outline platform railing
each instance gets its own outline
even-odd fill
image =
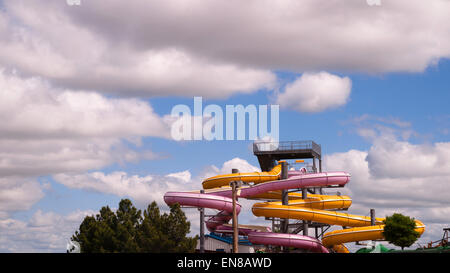
[[[285,151],[306,150],[312,150],[317,153],[321,155],[321,146],[316,143],[313,141],[282,141],[278,142],[254,142],[253,145],[253,151],[255,152],[278,151]]]

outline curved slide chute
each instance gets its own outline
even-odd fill
[[[337,230],[330,232],[324,234],[322,242],[325,246],[332,246],[355,241],[374,240],[383,239],[384,237],[382,233],[384,229],[384,225],[377,225],[373,226],[366,226],[353,228],[349,228],[341,230]],[[421,236],[425,230],[425,226],[420,220],[415,220],[416,225],[415,229]]]
[[[257,184],[275,180],[279,179],[281,174],[281,165],[278,165],[268,172],[237,173],[223,175],[219,175],[209,178],[205,179],[202,183],[204,189],[209,189],[216,188],[224,186],[228,186],[230,182],[238,180],[244,183],[252,183]]]
[[[280,202],[282,190],[335,185],[343,186],[350,181],[350,174],[345,172],[306,173],[302,171],[289,171],[287,179],[280,180],[281,170],[281,165],[277,165],[270,172],[235,173],[215,176],[204,180],[202,184],[204,189],[204,194],[198,191],[186,192],[167,192],[164,197],[165,202],[169,205],[176,203],[186,206],[206,208],[219,210],[218,214],[208,219],[205,224],[210,232],[229,233],[233,230],[228,223],[232,217],[232,191],[228,184],[232,181],[243,181],[243,186],[238,189],[238,197],[250,199],[274,200],[270,202],[255,203],[252,208],[253,214],[257,216],[304,220],[348,227],[352,227],[333,231],[324,234],[322,242],[315,238],[296,234],[273,233],[268,227],[248,225],[239,225],[239,234],[247,236],[250,242],[254,244],[273,245],[301,248],[314,252],[328,252],[328,247],[337,252],[349,252],[343,243],[357,241],[383,239],[383,218],[375,218],[375,226],[371,226],[371,217],[354,215],[330,210],[335,209],[348,209],[353,201],[347,196],[308,194],[306,199],[302,199],[301,195],[297,193],[288,193],[289,205],[284,205]],[[425,227],[422,222],[416,220],[416,230],[422,235]],[[237,214],[241,209],[241,205],[237,203]]]

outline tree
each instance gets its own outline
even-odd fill
[[[197,238],[185,237],[190,231],[190,225],[184,213],[178,204],[171,206],[169,214],[165,213],[161,215],[156,202],[152,202],[143,213],[133,206],[132,202],[128,199],[124,199],[119,202],[119,207],[115,213],[107,206],[102,208],[96,216],[89,216],[85,217],[79,228],[72,237],[72,241],[79,242],[82,252],[93,253],[136,252],[193,252],[195,249]]]
[[[144,212],[144,219],[140,228],[140,235],[139,239],[141,246],[145,252],[163,252],[167,253],[178,252],[193,252],[195,249],[197,238],[186,238],[186,234],[189,233],[190,225],[184,213],[180,208],[179,204],[172,205],[170,209],[170,214],[160,214],[159,209],[156,202],[152,202]]]
[[[384,237],[388,242],[393,244],[402,248],[411,246],[418,238],[420,234],[415,230],[416,225],[414,218],[411,218],[398,213],[394,213],[393,215],[385,218],[384,223],[385,224],[383,234]]]

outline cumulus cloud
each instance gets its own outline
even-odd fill
[[[120,197],[127,197],[145,205],[154,200],[159,204],[164,205],[163,196],[168,191],[181,191],[201,189],[201,183],[203,179],[220,174],[231,173],[231,168],[238,168],[240,172],[249,172],[260,171],[260,169],[252,165],[245,160],[240,158],[234,158],[227,161],[219,168],[213,165],[207,167],[197,176],[193,176],[189,170],[163,175],[156,175],[150,174],[146,176],[131,175],[125,172],[121,172],[117,171],[106,174],[102,172],[78,173],[61,173],[53,176],[55,181],[73,189],[80,189],[99,192],[109,194],[113,194]]]
[[[52,86],[44,79],[37,77],[21,77],[16,73],[9,73],[0,69],[0,112],[2,119],[9,121],[3,123],[1,128],[3,137],[20,138],[32,137],[53,138],[92,137],[127,137],[135,135],[148,135],[160,137],[168,137],[168,131],[165,124],[146,101],[135,99],[122,99],[108,98],[92,91],[78,91],[56,88]]]
[[[345,5],[338,1],[325,1],[309,0],[300,2],[287,0],[274,2],[270,1],[247,1],[243,4],[239,1],[212,1],[206,4],[202,1],[191,1],[188,5],[180,1],[159,2],[145,1],[135,1],[133,5],[123,6],[120,1],[114,1],[106,8],[99,3],[92,2],[89,7],[71,15],[73,19],[87,27],[94,26],[108,35],[109,39],[120,37],[130,39],[134,45],[141,47],[163,46],[169,44],[178,44],[196,53],[219,59],[225,59],[244,64],[250,64],[273,69],[291,69],[305,71],[323,69],[343,69],[369,71],[420,71],[438,58],[449,56],[448,27],[446,16],[450,8],[449,3],[445,1],[434,1],[425,3],[421,1],[389,1],[376,8],[370,6],[364,1],[347,1]],[[107,14],[122,14],[121,18],[136,18],[124,24]],[[155,11],[153,16],[145,16],[149,10]]]
[[[27,178],[16,177],[0,178],[0,218],[6,218],[11,213],[16,211],[27,210],[31,208],[34,204],[44,197],[44,187],[37,182],[36,180]]]
[[[405,141],[409,141],[413,137],[420,136],[417,132],[413,130],[411,123],[403,120],[397,117],[390,116],[388,117],[384,117],[366,114],[365,114],[348,119],[348,120],[341,122],[342,125],[351,125],[351,131],[355,132],[360,136],[364,138],[368,141],[372,143],[380,139],[401,139]]]
[[[179,191],[192,189],[192,182],[190,179],[191,174],[188,170],[184,172],[169,174],[164,176],[156,175],[141,176],[133,175],[129,175],[125,172],[114,172],[107,174],[101,172],[97,172],[78,174],[58,174],[53,177],[56,181],[72,189],[80,189],[99,192],[107,194],[112,194],[120,197],[132,199],[142,206],[147,205],[155,200],[160,206],[165,204],[163,198],[166,191]]]
[[[209,177],[215,176],[220,174],[224,174],[231,173],[232,169],[238,169],[240,173],[241,172],[250,172],[261,171],[261,169],[251,164],[247,161],[243,159],[237,157],[222,163],[224,164],[220,167],[213,165],[207,167],[201,172],[199,176],[201,179],[205,179]]]
[[[399,177],[408,177],[413,178],[422,177],[445,176],[450,175],[450,142],[442,142],[430,144],[414,144],[404,141],[397,141],[391,138],[381,138],[376,140],[374,144],[369,151],[367,159],[370,165],[370,172],[373,176],[394,178]]]
[[[419,177],[442,176],[450,175],[450,158],[448,155],[450,151],[450,142],[440,142],[432,143],[428,142],[420,143],[416,143],[418,139],[424,138],[413,129],[411,123],[392,116],[388,117],[382,117],[365,114],[343,122],[355,126],[355,132],[367,140],[371,143],[366,159],[369,163],[371,175],[378,178],[389,178],[408,177],[415,178]]]
[[[183,1],[132,1],[125,6],[121,0],[110,0],[106,6],[99,1],[87,1],[76,9],[59,0],[51,0],[42,5],[34,1],[6,0],[0,16],[0,60],[6,67],[13,67],[27,73],[43,76],[57,83],[74,88],[97,89],[115,94],[151,96],[177,95],[182,96],[201,95],[207,97],[223,98],[236,93],[248,93],[264,88],[273,89],[276,80],[274,70],[285,70],[299,72],[324,70],[331,71],[339,70],[378,73],[402,71],[414,72],[421,71],[442,59],[450,56],[449,24],[447,18],[450,8],[450,2],[440,0],[430,1],[410,0],[388,1],[380,7],[371,7],[364,1],[347,1],[344,6],[340,1],[327,1],[307,0],[300,3],[296,1],[247,1],[243,3],[236,1],[190,1],[188,5]]]
[[[318,73],[306,73],[285,87],[285,91],[283,93],[279,94],[276,101],[283,108],[288,108],[302,112],[318,112],[338,107],[347,103],[351,92],[351,80],[347,77],[342,78],[338,76],[330,74],[326,72],[322,72]]]
[[[78,91],[56,88],[42,78],[36,77],[21,77],[17,73],[0,70],[0,118],[3,122],[0,126],[0,176],[21,175],[31,176],[36,175],[43,175],[67,171],[84,171],[103,167],[116,162],[127,162],[142,159],[151,159],[158,157],[150,151],[137,152],[127,147],[123,140],[139,145],[142,137],[155,137],[166,138],[170,137],[169,124],[161,117],[156,114],[147,102],[137,99],[126,99],[108,98],[97,93],[89,91]]]
[[[198,95],[224,98],[236,92],[247,93],[266,88],[273,88],[276,77],[271,71],[236,64],[223,60],[214,60],[188,51],[178,44],[167,44],[163,46],[135,48],[131,40],[120,37],[110,37],[96,25],[87,26],[76,21],[72,16],[79,12],[69,8],[64,1],[48,1],[45,6],[38,3],[23,1],[5,1],[5,11],[0,13],[1,32],[0,45],[0,61],[9,67],[17,68],[24,72],[45,77],[56,83],[78,89],[95,89],[116,94],[149,96],[176,95],[183,96]],[[80,9],[96,9],[87,2]],[[145,2],[136,2],[137,6],[145,5]],[[134,21],[134,16],[127,16],[130,20]],[[157,11],[152,8],[147,11]]]
[[[17,220],[12,218],[4,219],[0,219],[0,230],[3,230],[0,234],[0,252],[11,252],[15,253],[20,252],[66,252],[66,246],[70,238],[78,228],[85,216],[96,214],[96,212],[91,210],[84,211],[76,210],[66,215],[62,215],[52,212],[45,212],[41,210],[37,210],[28,221]]]
[[[0,118],[3,122],[0,126],[0,218],[6,218],[13,212],[28,210],[44,196],[47,186],[37,182],[37,177],[62,172],[78,172],[101,168],[114,163],[134,162],[143,159],[153,159],[158,156],[150,151],[134,151],[131,146],[135,145],[139,146],[142,137],[150,136],[164,138],[169,137],[169,127],[164,118],[158,116],[147,102],[137,99],[126,99],[108,98],[97,93],[89,91],[76,91],[56,87],[40,77],[25,77],[13,71],[0,69]]]

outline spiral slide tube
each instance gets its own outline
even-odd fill
[[[325,233],[322,242],[314,238],[296,234],[273,233],[268,227],[244,225],[239,225],[239,234],[247,236],[249,241],[254,244],[275,245],[300,248],[315,252],[328,252],[328,248],[333,248],[335,252],[349,252],[343,243],[357,241],[383,239],[383,218],[376,218],[376,226],[370,226],[371,222],[370,217],[354,215],[328,210],[332,209],[345,209],[351,206],[351,198],[347,196],[339,196],[308,194],[307,199],[301,199],[300,195],[295,193],[289,193],[289,205],[282,205],[280,201],[255,203],[252,208],[252,212],[257,216],[272,217],[305,220],[347,227],[353,227]],[[232,193],[229,182],[239,180],[245,183],[238,191],[238,197],[250,199],[281,200],[281,190],[296,189],[311,187],[338,185],[342,186],[349,182],[350,174],[343,172],[328,172],[307,174],[296,171],[289,171],[287,179],[279,180],[281,172],[281,165],[278,165],[268,172],[238,173],[214,176],[203,181],[204,194],[198,191],[186,192],[167,192],[164,197],[165,202],[169,205],[176,203],[186,206],[192,206],[219,210],[218,214],[208,219],[205,224],[210,232],[229,233],[233,231],[228,223],[232,217]],[[416,230],[422,235],[425,227],[420,221],[416,220]],[[237,213],[240,213],[241,205],[237,203]]]

